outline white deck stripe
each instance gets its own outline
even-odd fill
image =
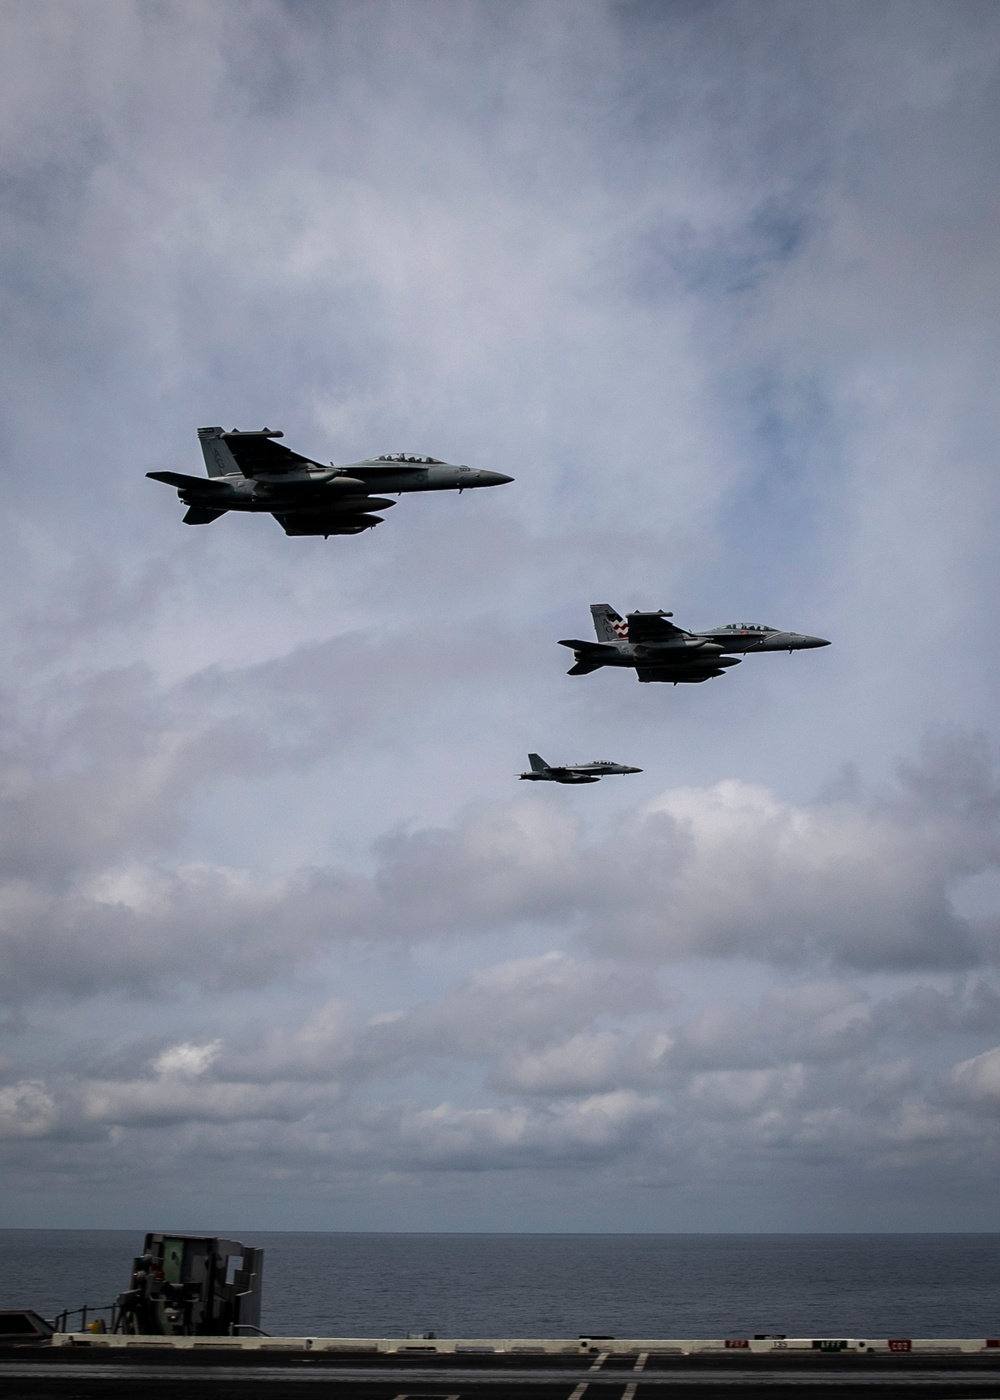
[[[637,1389],[637,1383],[630,1383],[625,1388],[622,1396],[622,1400],[633,1400]]]
[[[582,1400],[584,1393],[588,1388],[587,1383],[580,1383],[570,1394],[567,1400]]]
[[[637,1372],[644,1370],[648,1359],[649,1353],[647,1352],[641,1352],[638,1357],[635,1365],[633,1369]]]
[[[593,1371],[599,1370],[610,1355],[610,1351],[603,1351],[598,1356],[589,1369]]]

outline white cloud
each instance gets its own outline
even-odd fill
[[[960,1097],[977,1108],[992,1113],[1000,1106],[1000,1046],[988,1050],[955,1066],[952,1075],[952,1084]]]
[[[163,1073],[157,1080],[112,1081],[87,1081],[79,1086],[78,1105],[84,1119],[107,1128],[124,1126],[157,1127],[174,1124],[253,1122],[259,1120],[299,1120],[315,1096],[292,1092],[287,1084],[264,1086],[220,1082],[204,1083],[189,1075]]]
[[[152,1067],[155,1073],[164,1078],[178,1077],[192,1079],[203,1075],[217,1057],[222,1047],[222,1039],[217,1039],[207,1044],[201,1045],[184,1042],[166,1049],[153,1060]]]

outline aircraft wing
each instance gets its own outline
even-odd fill
[[[628,642],[633,643],[648,643],[667,640],[688,634],[673,624],[663,613],[629,613],[628,618]]]
[[[302,471],[306,467],[315,467],[321,465],[308,458],[294,452],[268,436],[251,432],[243,433],[223,433],[222,438],[244,476],[251,479],[261,476],[279,476],[286,473]]]

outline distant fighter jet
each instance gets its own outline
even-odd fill
[[[725,670],[740,663],[739,657],[726,654],[808,649],[830,645],[826,640],[760,625],[731,624],[697,632],[686,631],[669,622],[672,612],[631,612],[625,620],[608,604],[590,605],[598,641],[564,640],[558,644],[574,649],[575,663],[568,675],[583,675],[605,666],[634,668],[639,682],[699,683],[724,674]]]
[[[549,766],[537,753],[529,753],[530,771],[519,774],[522,780],[537,781],[551,781],[567,784],[580,784],[597,782],[602,776],[641,773],[641,769],[618,764],[608,761],[595,761],[585,764],[561,766]]]
[[[396,504],[372,492],[402,493],[491,486],[510,482],[512,478],[501,473],[451,465],[427,456],[391,454],[340,467],[324,466],[273,441],[284,434],[270,430],[225,432],[220,427],[198,429],[208,474],[207,479],[168,471],[146,473],[150,478],[175,487],[182,502],[189,506],[183,523],[208,524],[231,510],[272,513],[288,535],[354,535],[383,522],[377,513]]]

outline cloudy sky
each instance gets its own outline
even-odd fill
[[[981,2],[490,0],[132,0],[90,5],[8,0],[0,6],[3,540],[0,562],[0,1224],[208,1229],[738,1230],[997,1229],[1000,1146],[1000,795],[997,696],[999,11]],[[145,471],[201,472],[197,426],[281,427],[290,446],[327,461],[405,450],[510,473],[513,486],[403,500],[379,529],[353,539],[288,539],[266,515],[184,527],[177,499]],[[624,672],[569,679],[560,637],[588,635],[590,602],[672,610],[683,625],[755,620],[831,638],[828,650],[754,659],[705,687],[640,686]],[[529,748],[556,762],[611,757],[645,771],[578,791],[517,783]]]

